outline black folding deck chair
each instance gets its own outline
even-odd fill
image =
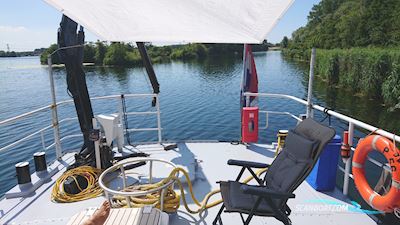
[[[305,119],[293,130],[290,131],[286,139],[284,148],[271,165],[260,163],[237,160],[229,160],[227,165],[241,166],[242,168],[235,181],[224,181],[220,182],[220,187],[223,200],[223,204],[213,222],[214,225],[218,223],[222,225],[221,215],[223,211],[230,213],[234,212],[239,213],[245,225],[249,224],[253,216],[258,216],[273,217],[287,225],[291,224],[289,217],[291,211],[287,204],[288,199],[296,197],[293,193],[296,188],[302,183],[312,170],[325,146],[335,135],[335,131],[331,128],[325,126],[311,119]],[[246,169],[251,173],[259,185],[249,185],[238,182]],[[258,177],[252,168],[268,168],[267,172],[263,180]],[[248,214],[245,220],[243,214]]]

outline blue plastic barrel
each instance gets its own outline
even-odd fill
[[[335,136],[326,146],[320,156],[320,157],[312,171],[309,175],[306,180],[315,190],[322,191],[333,191],[335,187],[336,183],[336,175],[340,153],[342,139],[339,135],[335,135]]]

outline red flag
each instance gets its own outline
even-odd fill
[[[246,99],[243,95],[243,93],[248,92],[257,93],[258,91],[258,78],[253,54],[251,48],[251,46],[245,43],[244,48],[244,71],[241,90],[242,100],[241,106],[244,107],[246,106]],[[256,97],[251,97],[249,105],[251,104],[251,103],[255,98]]]

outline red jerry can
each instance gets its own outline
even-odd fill
[[[242,113],[242,142],[248,143],[257,142],[258,140],[258,120],[259,108],[257,107],[244,107]]]

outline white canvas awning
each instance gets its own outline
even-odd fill
[[[105,41],[146,42],[190,42],[213,43],[261,43],[294,0],[43,0]]]

